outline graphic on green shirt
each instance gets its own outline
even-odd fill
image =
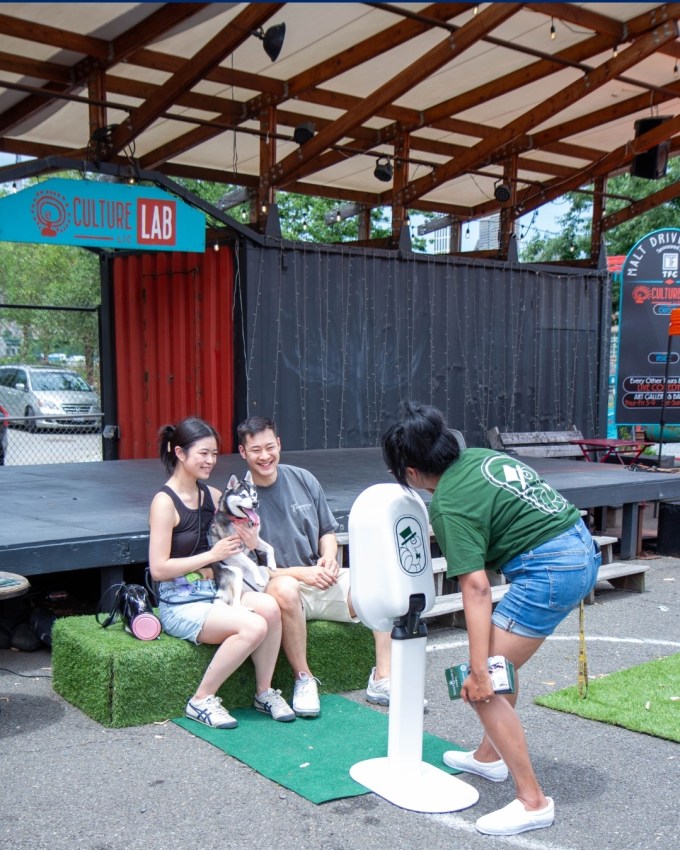
[[[402,569],[410,575],[419,575],[425,570],[428,563],[428,557],[424,545],[425,537],[418,519],[412,516],[405,515],[398,518],[395,525],[395,534],[400,562]]]
[[[554,515],[566,509],[569,505],[566,499],[541,479],[533,469],[504,455],[494,455],[483,461],[481,469],[482,473],[490,483],[511,493],[521,500],[529,504],[545,514]]]

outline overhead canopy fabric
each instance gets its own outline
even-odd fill
[[[129,160],[172,176],[190,176],[245,186],[258,203],[285,189],[370,206],[383,205],[440,212],[463,222],[505,208],[515,218],[569,191],[630,166],[636,154],[668,139],[672,155],[680,148],[679,4],[639,3],[503,3],[3,3],[0,18],[0,152],[40,157],[55,155],[124,163]],[[285,35],[278,59],[271,61],[260,38],[270,27],[285,23]],[[636,140],[635,120],[657,114],[670,119]],[[379,156],[394,165],[391,183],[374,174]],[[295,128],[312,126],[315,134],[299,145],[294,139]],[[664,199],[680,192],[673,186]]]

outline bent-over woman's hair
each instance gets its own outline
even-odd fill
[[[402,486],[408,487],[406,469],[411,467],[425,474],[440,475],[459,457],[460,449],[458,441],[446,424],[442,413],[434,407],[408,401],[402,404],[398,421],[387,429],[381,440],[384,461],[390,471]]]
[[[177,458],[175,450],[178,446],[186,453],[191,446],[199,440],[208,437],[214,437],[219,446],[220,439],[218,433],[212,425],[197,417],[187,417],[174,425],[168,424],[163,426],[159,431],[158,437],[160,458],[168,474],[172,474],[177,462]]]

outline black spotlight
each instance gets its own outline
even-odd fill
[[[275,61],[278,57],[282,48],[286,29],[285,22],[268,28],[266,32],[261,28],[252,32],[252,35],[254,35],[262,40],[264,49],[271,61]]]
[[[511,195],[510,187],[503,183],[497,183],[494,188],[494,198],[498,201],[502,203],[506,202],[510,199]]]
[[[312,139],[315,133],[315,126],[313,122],[305,122],[295,127],[293,135],[293,139],[298,145],[302,145]]]
[[[383,182],[389,182],[392,180],[393,172],[392,166],[387,157],[379,157],[376,162],[374,172],[374,176],[379,180]]]

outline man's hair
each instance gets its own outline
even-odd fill
[[[390,471],[401,485],[407,487],[406,471],[409,466],[422,473],[439,476],[459,457],[460,449],[458,441],[446,424],[442,413],[434,407],[407,401],[402,404],[398,421],[387,429],[381,440],[384,461]]]
[[[273,420],[267,417],[259,416],[251,416],[240,423],[237,429],[238,440],[239,444],[245,448],[247,437],[253,437],[260,433],[268,429],[272,430],[275,436],[278,436],[277,428]]]

